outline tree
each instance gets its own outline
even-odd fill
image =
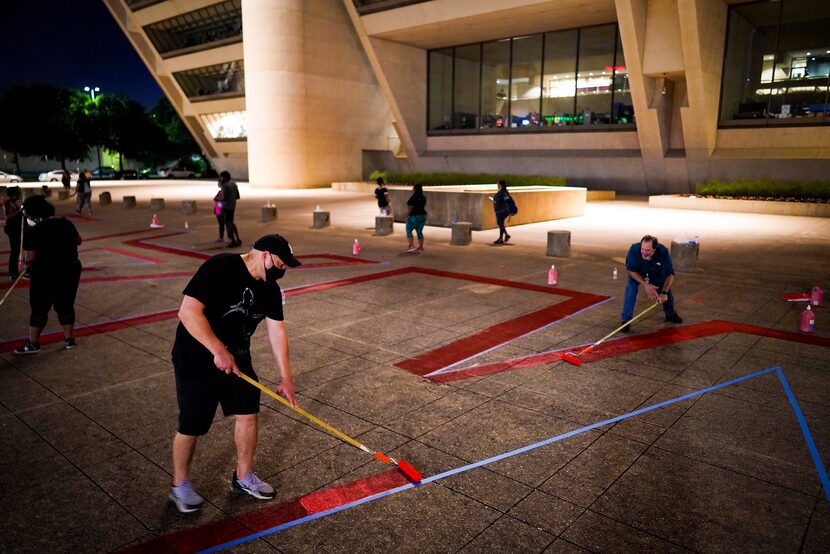
[[[0,97],[0,118],[3,128],[0,138],[0,147],[18,156],[45,156],[60,160],[62,168],[66,169],[66,159],[87,159],[90,147],[94,142],[91,117],[88,112],[90,101],[88,97],[78,91],[49,84],[15,84],[9,86]]]
[[[170,144],[170,149],[169,154],[173,157],[180,158],[189,157],[195,155],[201,155],[201,150],[184,124],[169,102],[166,98],[162,98],[150,111],[150,117],[164,132]]]
[[[161,128],[154,124],[142,106],[135,101],[122,96],[114,95],[101,95],[97,103],[96,118],[100,143],[108,149],[119,153],[119,169],[123,169],[122,155],[132,159],[151,162],[160,157],[159,153],[170,148],[169,142]]]

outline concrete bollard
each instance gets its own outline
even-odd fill
[[[182,200],[181,203],[181,213],[187,215],[191,215],[197,213],[197,202],[194,200]]]
[[[672,241],[670,252],[673,267],[677,270],[684,271],[690,271],[697,268],[699,253],[699,243],[678,242]]]
[[[165,206],[165,202],[163,198],[151,198],[150,203],[150,209],[155,213],[164,210]]]
[[[135,208],[136,206],[136,197],[134,196],[124,196],[122,200],[124,207],[129,208]]]
[[[103,206],[106,205],[110,205],[112,202],[111,193],[107,191],[106,191],[99,193],[99,205]]]
[[[277,219],[277,206],[261,206],[261,222],[265,223],[268,222],[273,221]]]
[[[43,196],[48,198],[52,196],[52,191],[50,187],[44,184],[41,188],[42,194]]]
[[[313,211],[313,223],[312,228],[317,229],[326,227],[330,225],[330,212],[326,211]]]
[[[472,222],[455,222],[451,224],[451,238],[450,245],[469,245],[471,242]]]
[[[571,235],[570,231],[560,230],[553,230],[548,231],[547,242],[547,248],[546,255],[556,257],[570,257],[570,251]]]
[[[373,234],[376,236],[384,236],[389,235],[393,233],[393,228],[394,218],[391,216],[375,216],[375,230]]]
[[[59,189],[58,192],[58,200],[60,201],[65,200],[69,198],[71,193],[69,190],[65,189]]]

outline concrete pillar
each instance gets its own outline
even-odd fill
[[[132,208],[136,207],[136,197],[134,196],[124,196],[122,200],[123,202],[124,207],[128,208]]]
[[[197,213],[197,202],[194,200],[183,200],[181,203],[181,212],[186,215],[189,215]]]
[[[313,211],[313,221],[312,228],[318,229],[326,227],[330,225],[330,213],[327,211]]]
[[[108,191],[104,191],[99,194],[99,205],[103,206],[106,205],[110,205],[112,202],[111,193]]]
[[[165,202],[163,198],[151,198],[150,203],[150,207],[152,211],[156,212],[164,210],[165,206]]]
[[[548,231],[546,256],[563,257],[570,257],[570,249],[571,235],[570,231],[562,230],[553,230]]]
[[[670,252],[673,267],[678,270],[683,271],[689,271],[697,268],[699,253],[699,243],[686,243],[688,242],[679,243],[672,240]]]
[[[70,196],[70,191],[62,188],[58,190],[58,200],[60,201],[68,199]]]
[[[268,222],[273,221],[277,219],[277,210],[276,206],[261,206],[261,222],[265,223]]]
[[[375,216],[375,229],[374,236],[384,236],[392,234],[393,230],[393,226],[394,218],[391,216]]]
[[[242,4],[242,14],[245,37],[243,47],[245,62],[246,105],[248,124],[248,152],[249,182],[255,186],[299,186],[314,184],[309,181],[307,151],[307,107],[304,8],[304,0],[245,0]],[[321,121],[321,125],[327,127],[338,123]]]
[[[455,245],[469,245],[471,241],[472,222],[456,222],[451,224],[451,240],[450,244]]]

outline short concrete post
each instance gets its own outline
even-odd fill
[[[317,229],[326,227],[330,225],[330,212],[326,211],[313,211],[313,223],[312,228]]]
[[[197,213],[197,202],[194,200],[183,200],[181,203],[181,212],[186,215],[191,215]]]
[[[273,221],[277,219],[277,206],[261,206],[261,221],[262,223]]]
[[[60,201],[68,199],[70,196],[70,191],[66,189],[59,189],[58,192],[58,200]]]
[[[391,216],[375,216],[375,227],[374,236],[384,236],[389,235],[393,233],[393,226],[394,218]]]
[[[136,197],[134,196],[124,196],[122,200],[124,207],[129,208],[135,208],[136,206]]]
[[[472,222],[455,222],[451,224],[451,238],[450,245],[469,245],[471,241]]]
[[[106,205],[110,205],[112,202],[111,193],[107,191],[106,191],[99,193],[99,205],[103,206]]]
[[[670,252],[673,266],[676,270],[685,271],[690,271],[697,268],[699,253],[699,243],[678,242],[672,241]]]
[[[41,186],[42,194],[42,195],[47,198],[52,196],[52,191],[50,187],[46,185]]]
[[[570,251],[571,235],[570,231],[560,230],[553,230],[548,231],[547,242],[547,248],[546,255],[556,257],[570,257]]]
[[[155,213],[164,210],[165,206],[165,202],[163,198],[151,198],[150,203],[150,209]]]

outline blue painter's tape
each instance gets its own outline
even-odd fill
[[[775,370],[783,386],[805,438],[810,453],[817,470],[826,498],[830,503],[830,481],[807,424],[799,405],[781,369],[776,367]]]
[[[591,424],[527,446],[425,478],[417,485],[411,483],[370,496],[327,510],[314,514],[235,540],[201,551],[205,554],[220,551],[271,534],[363,504],[460,473],[502,460],[607,425],[611,424],[698,396],[717,390],[775,371],[781,372],[778,368],[773,367],[746,375],[738,378],[636,410],[629,413]],[[793,397],[791,399],[799,417],[800,413]],[[809,437],[805,422],[802,428]],[[825,480],[828,478],[821,468]],[[812,445],[812,439],[807,439]],[[816,463],[821,464],[820,458]],[[789,390],[786,384],[784,389]]]

